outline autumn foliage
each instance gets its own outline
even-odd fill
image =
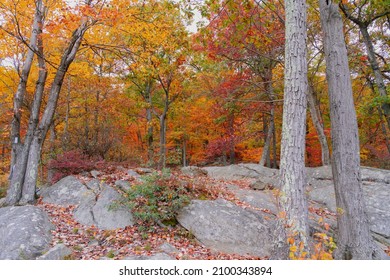
[[[270,160],[279,161],[283,89],[284,9],[277,0],[261,4],[257,1],[207,1],[197,6],[205,20],[195,32],[189,32],[186,26],[191,20],[193,10],[183,1],[128,1],[114,0],[99,8],[100,1],[92,1],[92,7],[81,5],[69,6],[66,1],[49,1],[42,34],[50,82],[54,79],[54,73],[71,33],[82,16],[94,18],[98,23],[87,31],[75,60],[69,68],[63,83],[54,119],[43,147],[41,162],[44,168],[40,180],[45,182],[47,170],[56,170],[55,180],[63,176],[94,168],[99,161],[134,162],[157,167],[164,152],[167,166],[218,164],[241,162],[258,162],[262,155],[271,119],[274,123],[275,137],[271,139]],[[0,115],[0,167],[3,174],[8,173],[11,153],[10,129],[13,101],[23,58],[28,49],[18,36],[28,38],[34,14],[34,1],[7,1],[0,4],[1,25],[0,32]],[[389,156],[389,130],[379,107],[389,101],[378,97],[367,57],[354,29],[346,37],[350,43],[350,62],[353,73],[353,86],[358,116],[363,164],[388,168]],[[324,63],[320,54],[321,46],[317,37],[319,24],[315,9],[311,7],[309,11],[309,52],[315,54],[309,66],[316,94],[316,105],[329,142],[330,126],[324,75]],[[309,120],[307,129],[306,162],[308,166],[321,166],[321,148],[313,123]],[[34,81],[40,70],[34,60],[22,108],[21,135],[25,136],[28,123],[28,111],[33,101]],[[388,48],[384,30],[385,22],[377,21],[372,35],[386,54]],[[43,104],[47,102],[49,88],[45,88]],[[386,60],[384,55],[380,67],[384,67]]]

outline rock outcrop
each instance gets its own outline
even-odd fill
[[[93,196],[93,192],[90,190],[75,177],[73,176],[67,176],[56,183],[52,186],[41,189],[40,195],[43,199],[41,200],[46,203],[54,204],[63,206],[76,205],[80,204],[83,200],[88,199]]]
[[[114,207],[115,202],[119,200],[122,196],[115,190],[107,185],[103,185],[102,189],[94,196],[84,200],[80,204],[74,211],[74,217],[76,221],[88,226],[95,225],[97,228],[105,230],[111,230],[128,226],[132,226],[134,224],[133,217],[129,209],[125,208],[122,206]]]
[[[180,224],[192,233],[200,242],[209,247],[218,251],[229,253],[234,253],[243,255],[247,254],[262,257],[269,256],[271,251],[271,238],[270,225],[264,220],[260,214],[246,210],[232,203],[222,199],[219,199],[214,201],[194,200],[180,212],[177,218]]]
[[[49,250],[50,246],[52,225],[49,220],[48,216],[44,210],[34,206],[17,206],[15,207],[8,207],[0,208],[0,259],[25,260],[34,259]]]

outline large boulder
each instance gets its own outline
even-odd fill
[[[379,236],[382,241],[390,246],[390,206],[388,202],[390,198],[390,187],[378,184],[374,182],[370,184],[366,183],[363,184],[363,192],[368,216],[372,232]],[[335,195],[333,186],[326,187],[318,188],[309,193],[309,198],[324,205],[332,211],[336,213],[336,206]]]
[[[234,180],[252,178],[267,177],[271,178],[277,176],[279,172],[279,170],[269,168],[261,166],[257,164],[236,164],[238,165],[220,166],[204,167],[203,170],[207,172],[207,174],[210,178],[224,180]]]
[[[80,204],[83,200],[91,198],[93,196],[93,192],[80,182],[76,177],[72,176],[67,176],[51,186],[46,188],[42,188],[40,193],[43,202],[53,204],[59,205],[63,206],[76,205]]]
[[[192,177],[202,176],[207,175],[207,172],[203,169],[199,167],[195,166],[186,166],[188,167],[183,167],[181,168],[181,172],[185,175]]]
[[[239,207],[232,203],[222,199],[212,201],[194,200],[178,214],[177,219],[180,224],[189,231],[203,244],[215,250],[228,253],[234,253],[242,255],[247,254],[262,257],[269,256],[271,252],[272,237],[271,236],[270,227],[260,214]]]
[[[17,207],[8,207],[0,208],[0,259],[34,259],[49,249],[52,236],[51,233],[52,225],[49,220],[48,215],[40,208],[33,206],[19,206]]]
[[[114,204],[121,199],[121,195],[116,190],[109,186],[104,184],[102,187],[100,192],[94,196],[84,200],[81,203],[75,210],[73,215],[76,221],[88,226],[95,225],[97,228],[105,230],[110,230],[134,225],[133,217],[129,209],[122,206],[114,207]]]

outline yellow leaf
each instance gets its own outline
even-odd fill
[[[291,246],[290,248],[290,252],[296,253],[295,252],[297,251],[297,246]]]

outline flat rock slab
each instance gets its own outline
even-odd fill
[[[232,192],[233,192],[238,199],[249,204],[251,206],[256,208],[265,209],[276,215],[280,212],[278,209],[276,199],[271,190],[260,191],[256,190],[250,190],[242,189],[237,186],[233,185],[228,185],[227,188]]]
[[[58,244],[56,245],[43,255],[37,258],[37,260],[63,260],[68,256],[72,254],[72,250],[67,247],[63,244]]]
[[[207,172],[201,168],[196,166],[186,166],[188,167],[183,167],[181,168],[181,172],[185,175],[192,177],[201,176],[203,176],[207,175]]]
[[[52,225],[49,220],[48,216],[44,210],[34,206],[19,206],[15,207],[8,207],[0,208],[0,259],[11,259],[13,260],[34,259],[39,256],[48,251],[50,247],[49,245],[52,237],[51,233]]]
[[[234,253],[242,255],[248,254],[254,256],[265,257],[270,255],[271,251],[271,236],[270,227],[260,214],[239,207],[232,203],[222,199],[219,199],[214,201],[194,200],[186,207],[181,211],[177,217],[178,222],[195,236],[200,242],[209,247],[218,251],[228,253]]]
[[[88,226],[95,225],[97,228],[105,230],[111,230],[134,225],[133,217],[129,209],[127,209],[121,206],[117,207],[113,207],[116,201],[120,200],[121,196],[118,192],[108,185],[103,185],[102,190],[97,195],[84,200],[80,204],[75,210],[73,215],[76,221]]]
[[[390,170],[379,169],[375,168],[361,166],[361,173],[362,181],[382,183],[386,184],[390,184]],[[309,178],[309,182],[312,180],[333,180],[332,174],[332,170],[330,166],[321,166],[323,167],[306,168],[307,177]]]
[[[372,231],[390,240],[390,184],[365,181],[363,183],[363,195],[366,204],[368,217],[369,219]],[[336,212],[336,204],[333,183],[330,181],[328,185],[324,187],[314,189],[309,194],[310,199],[323,204],[331,210],[331,211]]]
[[[251,178],[266,177],[272,178],[279,173],[279,170],[263,167],[257,164],[236,164],[238,165],[220,166],[204,167],[203,170],[207,172],[208,177],[215,179],[224,180],[235,180]]]
[[[122,259],[125,260],[176,260],[176,259],[165,253],[157,253],[157,254],[149,256],[142,256],[136,255],[128,256]]]
[[[44,203],[54,204],[63,206],[76,205],[80,204],[84,200],[89,198],[93,196],[93,192],[80,182],[76,177],[72,176],[67,176],[51,186],[46,188],[42,188],[41,192],[40,194]]]

